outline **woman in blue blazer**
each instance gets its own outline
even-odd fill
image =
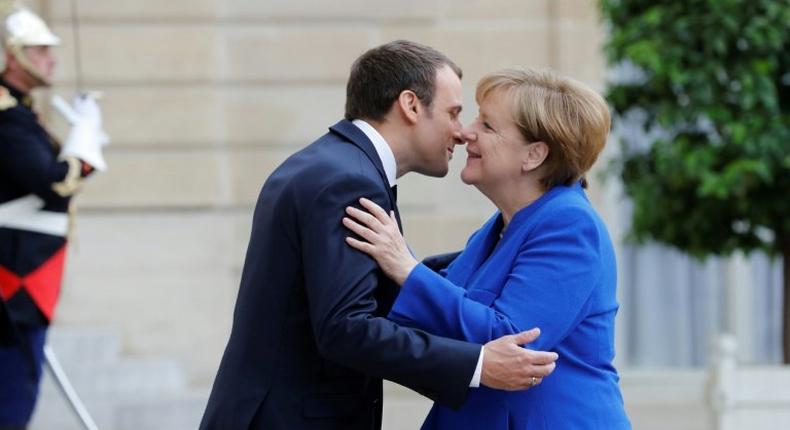
[[[531,348],[556,351],[560,356],[553,374],[526,391],[506,392],[481,387],[473,389],[464,405],[457,411],[435,403],[422,429],[486,429],[617,430],[630,428],[613,364],[615,315],[617,311],[615,255],[607,230],[585,195],[583,175],[589,170],[606,143],[611,118],[606,103],[599,95],[582,84],[550,73],[525,70],[504,70],[484,76],[476,89],[479,117],[464,130],[468,156],[461,180],[476,187],[495,204],[499,210],[470,238],[464,251],[445,269],[438,274],[414,259],[400,234],[395,219],[367,199],[360,200],[366,211],[348,207],[344,224],[358,236],[346,239],[350,245],[371,255],[401,289],[388,318],[400,324],[419,328],[434,334],[479,343],[539,326],[542,334]]]

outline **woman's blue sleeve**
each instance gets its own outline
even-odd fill
[[[567,208],[560,213],[555,212],[543,218],[522,243],[514,245],[519,247],[515,260],[501,262],[512,266],[502,288],[498,297],[488,306],[467,297],[467,290],[454,284],[421,264],[416,266],[403,285],[388,317],[397,323],[422,329],[434,334],[477,343],[485,343],[501,336],[539,327],[543,333],[530,348],[550,350],[567,335],[586,315],[592,291],[598,283],[602,270],[599,232],[592,214],[580,208]],[[485,278],[477,283],[485,284]],[[488,264],[497,264],[495,259]]]

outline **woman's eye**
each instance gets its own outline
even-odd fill
[[[494,130],[487,122],[483,122],[482,124],[485,129],[488,130],[492,131]]]

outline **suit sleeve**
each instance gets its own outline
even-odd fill
[[[447,267],[460,255],[461,251],[455,251],[457,252],[446,253],[430,256],[423,259],[422,263],[431,270],[444,276],[446,272]]]
[[[529,346],[533,349],[552,350],[580,322],[587,312],[592,291],[600,276],[601,270],[599,259],[598,234],[593,220],[581,210],[555,213],[535,228],[533,236],[520,245],[518,254],[499,296],[488,306],[467,297],[467,290],[453,284],[421,264],[416,266],[405,282],[388,317],[401,324],[420,328],[434,334],[481,343],[506,335],[537,327],[541,328],[542,335]]]
[[[47,136],[36,134],[30,125],[22,121],[16,121],[6,118],[0,128],[0,167],[8,177],[26,191],[37,195],[47,201],[54,198],[71,196],[76,192],[82,179],[90,174],[93,170],[74,157],[63,160],[59,160],[44,146],[37,141]]]
[[[389,208],[388,198],[380,185],[364,177],[349,177],[333,179],[329,185],[317,192],[302,219],[304,273],[313,330],[320,353],[327,359],[364,373],[387,379],[414,389],[432,399],[454,407],[460,406],[465,399],[480,351],[480,345],[434,336],[420,330],[403,327],[385,318],[376,316],[378,304],[374,296],[381,274],[373,259],[345,244],[345,237],[351,233],[340,223],[348,205],[357,205],[360,197],[368,197],[383,207]]]

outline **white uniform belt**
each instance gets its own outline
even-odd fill
[[[45,204],[43,200],[35,195],[31,194],[5,203],[0,204],[0,227],[2,227],[25,230],[59,236],[66,236],[69,226],[69,219],[67,214],[42,210]]]

